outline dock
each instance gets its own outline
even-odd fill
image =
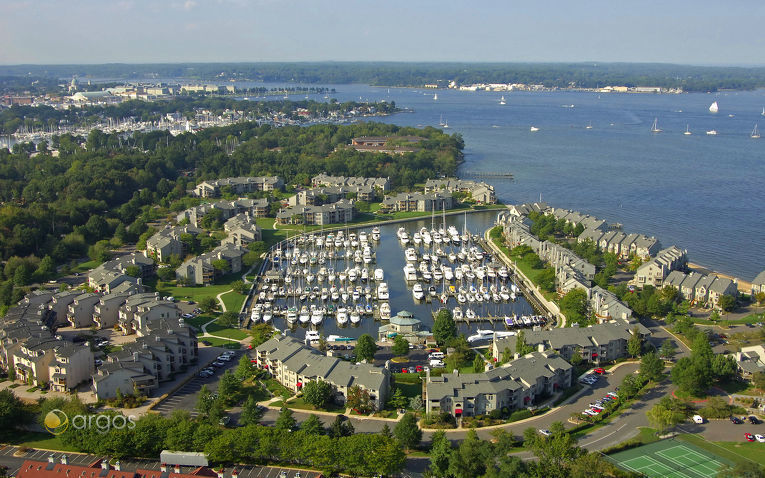
[[[514,174],[507,172],[499,172],[477,171],[461,171],[460,174],[463,177],[481,178],[492,179],[499,179],[514,180]]]

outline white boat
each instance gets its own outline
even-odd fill
[[[540,128],[533,126],[530,127],[530,132],[538,132]]]
[[[438,93],[434,94],[433,98],[434,102],[436,100],[438,100],[438,95],[436,94]]]
[[[760,135],[758,130],[758,126],[756,123],[753,130],[752,130],[750,137],[754,139],[759,139],[760,137]]]
[[[425,296],[425,294],[422,286],[419,282],[414,284],[412,293],[415,300],[422,300]]]
[[[415,268],[413,264],[407,264],[403,269],[404,274],[406,282],[407,281],[415,281],[417,278],[417,273]]]
[[[468,308],[465,312],[465,318],[468,320],[472,320],[476,319],[476,314],[472,309]]]
[[[455,307],[453,311],[453,316],[454,320],[462,320],[463,316],[463,313],[461,308],[459,307]]]
[[[689,125],[687,123],[686,130],[683,134],[686,135],[692,135],[692,134],[689,129]]]
[[[290,308],[287,312],[287,320],[288,324],[294,324],[297,320],[297,312],[295,308]]]
[[[417,254],[414,248],[407,248],[405,251],[405,257],[408,263],[409,262],[416,262],[417,260]]]
[[[389,298],[389,292],[388,287],[386,282],[381,282],[378,286],[377,292],[377,296],[378,300],[388,300]]]
[[[344,308],[339,308],[336,315],[336,319],[339,325],[346,325],[348,322],[348,317],[347,310]]]
[[[500,105],[506,105],[506,102],[504,96],[502,96],[499,102]]]
[[[714,130],[710,130],[706,131],[706,134],[709,135],[714,136],[718,134],[716,130],[712,129]]]
[[[653,133],[658,133],[663,131],[658,127],[658,120],[659,119],[655,118],[651,128],[650,131]]]
[[[310,315],[307,309],[305,310],[301,310],[301,312],[299,316],[299,322],[303,324],[307,324],[311,319]]]
[[[587,129],[592,129],[592,125],[591,122],[592,121],[588,122],[588,125],[584,128]]]
[[[446,120],[444,120],[443,128],[446,129],[448,129],[449,128],[448,121]]]
[[[350,321],[352,324],[356,324],[360,323],[361,320],[361,316],[360,315],[357,311],[353,311],[350,315]]]
[[[376,268],[374,272],[374,280],[379,282],[384,280],[384,270],[380,268]]]
[[[763,107],[762,111],[761,116],[765,116],[765,107]]]
[[[391,310],[390,306],[388,302],[383,302],[380,306],[380,318],[383,320],[389,320],[391,317]]]
[[[267,324],[271,322],[272,318],[272,314],[271,311],[265,311],[263,315],[263,322]]]
[[[310,318],[311,322],[313,325],[319,325],[322,323],[324,315],[323,311],[320,309],[316,309],[312,312],[311,319]]]
[[[719,107],[717,101],[714,101],[709,107],[709,111],[712,113],[716,113],[719,111]]]

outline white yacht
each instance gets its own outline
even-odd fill
[[[374,280],[379,282],[384,280],[384,270],[380,268],[376,268],[374,272]]]
[[[412,293],[415,300],[420,300],[424,299],[425,295],[422,285],[419,282],[414,284]]]
[[[533,126],[530,127],[530,132],[538,132],[540,128]]]
[[[336,319],[338,324],[338,325],[343,326],[347,324],[348,322],[348,317],[347,310],[343,307],[337,309]]]
[[[417,261],[417,254],[414,248],[407,248],[405,251],[405,257],[407,261],[407,262],[411,262],[413,263]]]
[[[321,309],[317,308],[312,313],[311,318],[310,320],[313,325],[319,325],[322,323],[324,315],[323,311]]]
[[[377,296],[378,300],[388,300],[389,298],[389,292],[388,287],[386,282],[381,282],[378,286],[377,292]]]
[[[411,263],[406,265],[403,269],[404,274],[406,282],[407,281],[415,281],[417,278],[417,272],[413,264],[412,265]]]
[[[389,320],[391,317],[391,310],[390,306],[388,302],[383,302],[380,306],[380,318],[383,320]]]
[[[359,312],[355,311],[354,311],[350,313],[350,321],[352,324],[356,324],[360,323],[361,319]]]
[[[706,134],[711,136],[715,136],[719,133],[715,130],[714,129],[706,131]]]
[[[717,101],[714,101],[709,107],[709,111],[712,113],[716,113],[719,111],[719,107]]]

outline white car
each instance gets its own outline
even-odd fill
[[[538,432],[542,435],[546,437],[551,436],[551,432],[549,430],[545,429],[538,429]]]
[[[765,443],[765,435],[760,434],[756,434],[755,437],[757,441],[761,443]]]

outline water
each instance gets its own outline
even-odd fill
[[[385,272],[385,281],[388,285],[392,315],[404,310],[411,312],[428,328],[432,328],[433,323],[432,312],[441,308],[440,302],[436,300],[432,303],[414,301],[411,290],[405,282],[403,268],[406,263],[403,247],[395,234],[399,227],[405,227],[411,236],[422,227],[431,228],[431,218],[399,224],[380,225],[381,241],[372,249],[376,251],[376,263],[371,264],[372,269],[381,267]],[[334,317],[326,316],[319,330],[327,336],[333,334],[356,338],[365,332],[376,338],[381,321],[375,322],[371,316],[364,316],[358,326],[339,327]],[[521,295],[517,301],[500,305],[494,304],[474,305],[470,306],[480,315],[487,315],[487,311],[495,312],[499,306],[500,314],[511,314],[525,315],[532,314],[533,310]],[[467,215],[467,228],[469,232],[480,235],[493,224],[497,213],[489,211]],[[468,335],[474,333],[476,329],[486,329],[507,330],[502,323],[477,322],[470,325],[462,323],[458,324],[459,331]],[[462,216],[446,216],[447,227],[452,224],[461,232],[466,219]],[[287,328],[286,319],[282,317],[274,317],[273,323],[279,330]],[[292,335],[303,338],[306,329],[298,324]],[[280,305],[293,305],[293,299],[281,299],[276,302]],[[456,299],[450,298],[447,306],[451,309],[458,305]],[[347,266],[338,264],[334,268],[339,271]],[[371,227],[358,230],[371,234]],[[441,222],[441,218],[436,218],[436,228]],[[376,287],[376,283],[370,282],[370,287]],[[441,293],[440,285],[433,283]],[[410,243],[409,247],[417,247]],[[302,305],[297,301],[298,308]]]
[[[572,209],[625,225],[623,230],[656,236],[665,247],[675,244],[688,251],[689,260],[749,281],[765,267],[760,251],[765,247],[765,187],[765,141],[748,137],[756,123],[765,129],[765,118],[760,114],[765,103],[765,91],[670,95],[636,94],[602,94],[583,92],[464,92],[440,89],[435,102],[432,90],[408,88],[376,88],[363,85],[330,85],[338,90],[334,97],[341,101],[395,101],[398,107],[414,111],[378,119],[379,121],[411,126],[437,126],[441,117],[449,123],[451,133],[461,133],[465,140],[465,161],[459,172],[510,172],[516,177],[514,181],[492,180],[499,198],[506,203],[537,201],[540,197],[550,205]],[[716,99],[721,107],[718,114],[709,114],[708,107]],[[648,132],[655,117],[663,133]],[[706,136],[706,130],[716,129],[718,136]],[[504,95],[508,105],[499,106],[499,98]],[[533,134],[528,130],[532,124],[541,130]],[[694,135],[683,136],[687,124]],[[324,101],[323,95],[309,95],[312,99]]]

